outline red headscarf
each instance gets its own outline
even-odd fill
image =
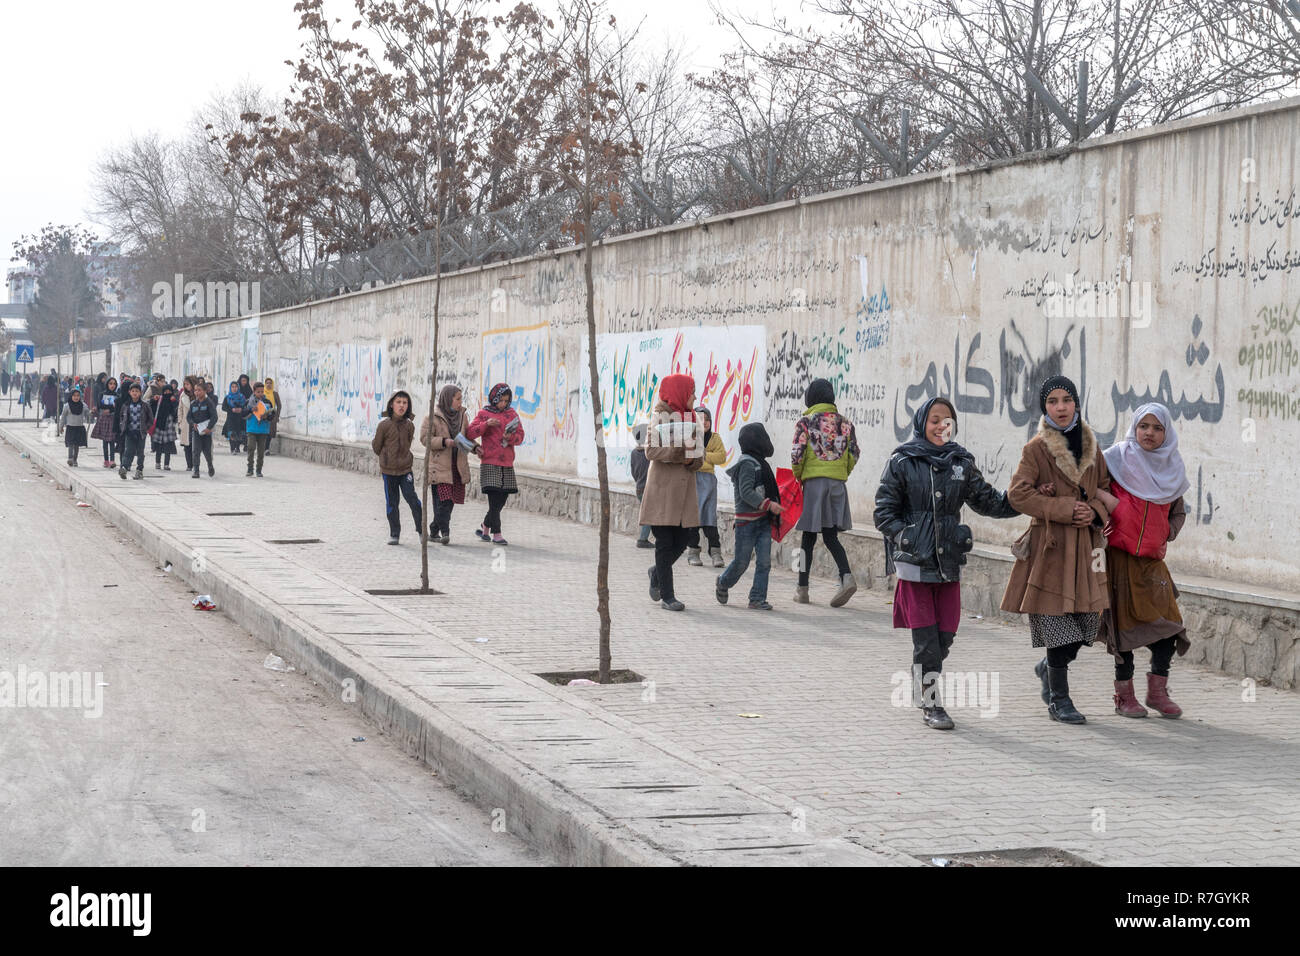
[[[683,374],[674,374],[663,377],[659,385],[660,398],[675,412],[680,413],[682,421],[695,421],[695,416],[692,408],[691,399],[695,389],[695,384],[691,376]]]

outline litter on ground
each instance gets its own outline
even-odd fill
[[[285,661],[273,653],[269,653],[263,663],[263,666],[268,669],[279,672],[291,672],[295,669]]]

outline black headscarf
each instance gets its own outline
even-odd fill
[[[1075,384],[1065,376],[1058,375],[1047,378],[1040,389],[1040,410],[1046,423],[1051,428],[1062,433],[1072,454],[1077,462],[1081,459],[1082,451],[1083,429],[1078,427],[1082,421],[1081,414],[1081,405]],[[1064,429],[1057,427],[1046,413],[1046,401],[1049,394],[1056,389],[1065,390],[1076,403],[1076,415],[1074,421]]]
[[[946,467],[959,458],[970,457],[969,453],[963,446],[951,440],[940,446],[932,444],[926,437],[926,424],[932,407],[936,404],[944,404],[951,413],[954,434],[956,429],[956,415],[952,408],[951,401],[943,396],[938,396],[927,401],[915,414],[913,420],[913,437],[907,442],[897,447],[894,453],[923,460],[933,465]]]
[[[834,387],[828,379],[819,378],[812,381],[807,388],[805,394],[805,409],[810,408],[819,404],[835,404]]]
[[[239,377],[238,384],[239,389],[246,399],[251,398],[253,391],[251,386],[249,383],[249,377],[246,373]]]
[[[773,471],[767,460],[774,452],[774,447],[770,437],[762,423],[751,423],[742,427],[738,434],[738,443],[742,453],[757,459],[760,464],[766,498],[780,502],[779,488]]]
[[[156,405],[155,417],[158,427],[163,427],[177,417],[176,412],[177,399],[170,385],[166,385],[159,396],[152,402]]]
[[[70,393],[67,407],[72,415],[81,415],[85,406],[82,401],[74,401],[72,398]],[[80,394],[82,390],[74,388],[72,391]]]

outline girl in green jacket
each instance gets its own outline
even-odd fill
[[[853,528],[846,484],[859,456],[859,449],[853,424],[837,412],[832,384],[827,379],[815,379],[805,392],[806,411],[795,427],[791,457],[793,474],[803,485],[803,509],[795,528],[802,532],[802,557],[799,568],[795,603],[809,603],[808,586],[814,545],[819,532],[836,564],[840,586],[830,603],[833,608],[843,606],[856,590],[856,582],[843,547],[838,540],[838,532]]]

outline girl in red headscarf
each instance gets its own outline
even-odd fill
[[[655,565],[649,569],[651,599],[674,611],[683,611],[684,605],[675,598],[672,567],[688,546],[688,529],[699,527],[699,510],[695,474],[702,465],[704,448],[693,409],[695,401],[695,383],[689,375],[667,375],[659,384],[659,395],[647,434],[645,452],[650,464],[638,522],[652,526],[655,540]]]

